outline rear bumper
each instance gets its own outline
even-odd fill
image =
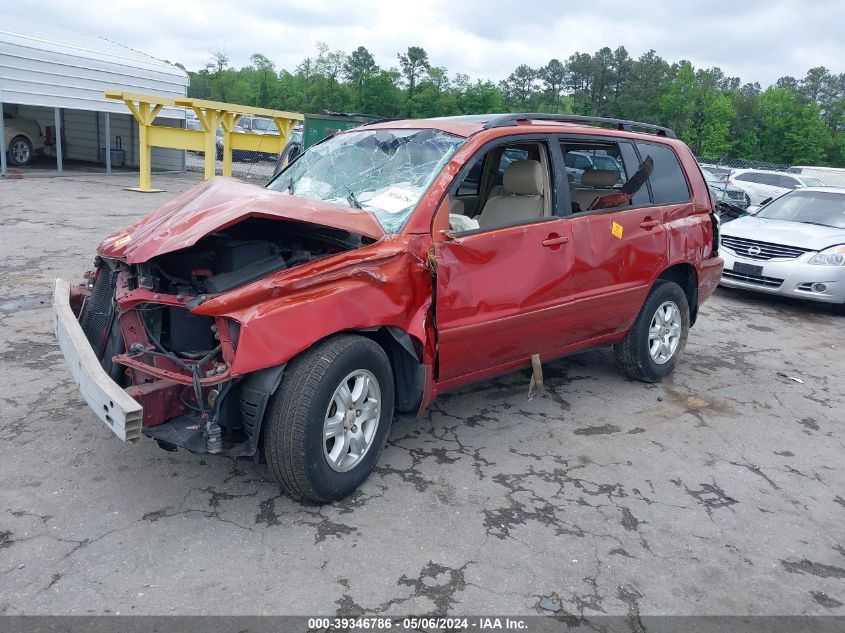
[[[698,299],[699,305],[711,296],[714,292],[719,283],[725,261],[720,257],[711,257],[701,262],[698,268]]]
[[[70,285],[62,279],[56,279],[53,296],[52,319],[55,333],[65,359],[82,396],[97,416],[123,441],[134,441],[141,437],[143,409],[139,403],[131,397],[116,383],[104,371],[70,306]]]

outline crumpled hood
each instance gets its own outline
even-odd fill
[[[275,218],[325,226],[343,230],[379,240],[385,233],[372,213],[284,194],[231,178],[215,177],[193,187],[127,229],[117,231],[105,239],[96,250],[101,256],[113,258],[125,258],[128,263],[141,263],[160,255],[193,246],[203,237],[237,223],[249,217]]]
[[[762,218],[754,216],[746,216],[724,224],[721,228],[722,235],[792,246],[814,250],[821,250],[831,246],[845,243],[845,230],[836,228],[783,220]]]

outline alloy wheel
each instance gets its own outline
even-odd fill
[[[30,149],[28,143],[23,140],[17,140],[11,145],[10,152],[15,163],[20,164],[24,164],[28,162],[30,157]]]
[[[336,388],[326,412],[323,431],[323,445],[324,455],[330,467],[337,472],[347,472],[361,462],[373,443],[381,416],[381,394],[378,380],[369,370],[360,369],[350,373]]]
[[[653,361],[660,365],[664,364],[672,358],[677,350],[680,341],[682,328],[682,318],[680,310],[674,301],[665,301],[658,307],[650,323],[648,340],[649,352]]]

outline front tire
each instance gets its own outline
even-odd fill
[[[632,328],[622,342],[614,346],[617,364],[628,377],[639,381],[652,383],[659,381],[673,371],[683,354],[688,336],[690,321],[690,312],[687,298],[683,290],[673,282],[659,279],[649,294],[639,315]]]
[[[393,415],[394,387],[391,365],[383,349],[370,339],[356,335],[339,335],[321,342],[288,363],[282,383],[270,400],[265,419],[264,451],[269,470],[289,495],[319,502],[329,502],[343,498],[363,483],[371,472],[386,441]]]
[[[13,138],[9,145],[8,152],[10,163],[16,166],[25,166],[31,163],[33,158],[33,148],[32,143],[25,137],[20,135]]]
[[[840,304],[832,304],[832,310],[834,315],[841,316],[845,316],[845,302]]]

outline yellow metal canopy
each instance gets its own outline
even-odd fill
[[[205,179],[215,176],[216,158],[216,132],[219,126],[223,128],[223,175],[232,176],[232,149],[278,153],[282,151],[294,126],[304,119],[303,114],[192,98],[171,98],[125,92],[105,91],[106,98],[124,101],[139,125],[140,176],[139,191],[154,191],[151,187],[151,146],[188,150],[205,152]],[[163,106],[187,107],[193,110],[204,130],[194,130],[152,125]],[[235,127],[243,115],[272,118],[280,135],[236,133]]]

